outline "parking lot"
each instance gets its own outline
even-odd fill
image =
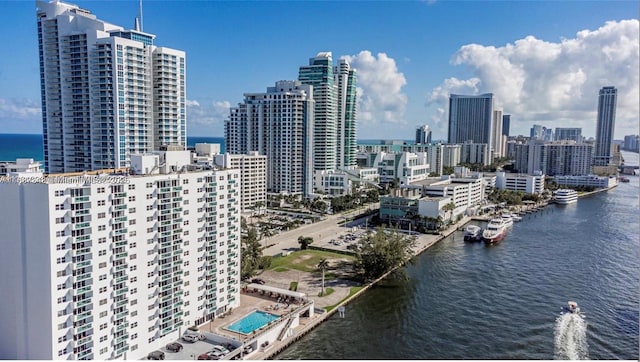
[[[164,352],[164,360],[193,360],[198,359],[199,356],[213,350],[216,345],[223,345],[231,352],[219,359],[229,359],[233,356],[239,354],[238,347],[240,342],[234,341],[237,346],[235,346],[229,342],[214,340],[210,337],[214,336],[204,332],[203,336],[206,335],[205,340],[198,340],[192,343],[187,342],[181,339],[176,342],[183,346],[180,351],[176,352],[171,351],[165,346],[157,350],[163,352]]]

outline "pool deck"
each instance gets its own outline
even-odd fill
[[[226,317],[219,317],[214,320],[199,327],[199,330],[210,332],[243,342],[250,338],[249,336],[241,333],[237,333],[225,328],[238,321],[256,310],[260,310],[272,314],[281,316],[287,313],[291,309],[286,309],[282,308],[276,311],[271,308],[267,308],[277,304],[277,299],[255,293],[249,293],[241,292],[240,297],[240,305],[232,310]]]

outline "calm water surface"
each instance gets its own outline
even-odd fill
[[[407,280],[387,280],[347,306],[345,319],[333,317],[275,358],[282,359],[619,359],[639,360],[638,332],[640,243],[639,238],[638,177],[630,177],[631,181],[610,191],[580,199],[576,205],[550,206],[542,212],[525,216],[523,221],[515,224],[509,234],[501,243],[490,247],[477,243],[463,243],[461,232],[442,241],[417,258],[414,264],[406,268]],[[584,320],[575,316],[559,316],[560,309],[569,300],[576,300],[586,315]]]

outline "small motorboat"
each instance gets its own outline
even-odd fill
[[[579,308],[577,303],[573,301],[568,301],[567,306],[563,307],[563,313],[569,313],[576,314],[580,314],[580,308]]]
[[[510,215],[512,219],[514,222],[518,222],[522,220],[523,219],[522,217],[515,213],[511,213]]]

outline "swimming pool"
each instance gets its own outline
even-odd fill
[[[280,316],[269,313],[261,311],[255,311],[240,320],[226,327],[226,329],[230,330],[237,333],[248,334],[275,320]]]

